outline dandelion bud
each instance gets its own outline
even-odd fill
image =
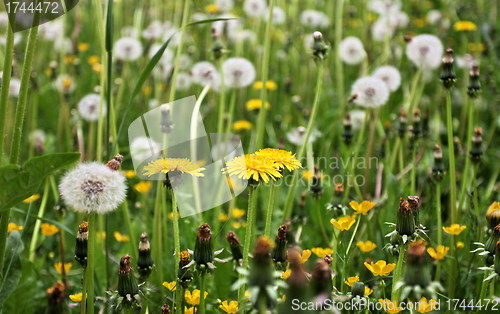
[[[413,120],[412,135],[414,139],[418,138],[421,134],[422,133],[421,124],[420,110],[419,109],[415,109],[413,114],[414,114]]]
[[[261,237],[257,239],[254,249],[253,256],[253,263],[249,275],[248,282],[250,289],[257,293],[251,293],[254,298],[253,306],[256,307],[260,304],[265,303],[268,308],[273,308],[275,301],[275,296],[269,294],[269,291],[273,291],[274,285],[273,270],[271,256],[272,242],[266,237]]]
[[[400,203],[397,215],[396,229],[399,235],[404,235],[411,236],[415,231],[415,221],[410,203],[404,198],[400,198]]]
[[[311,284],[315,295],[325,294],[330,295],[332,291],[333,284],[332,283],[332,275],[330,265],[327,261],[323,260],[315,261],[314,269],[311,276]],[[331,256],[328,257],[331,259]]]
[[[442,60],[442,68],[440,78],[444,87],[447,89],[451,89],[453,86],[456,80],[456,76],[454,72],[454,65],[453,50],[450,48],[448,48]]]
[[[434,180],[438,182],[442,180],[444,176],[445,171],[445,167],[443,162],[442,153],[441,147],[437,144],[434,147],[434,164],[432,168],[432,176]]]
[[[328,53],[329,47],[325,42],[323,38],[323,36],[321,32],[316,31],[313,35],[313,39],[314,39],[312,50],[313,50],[313,56],[316,61],[318,61],[322,60],[326,57]]]
[[[121,258],[119,267],[118,276],[118,294],[123,297],[130,299],[135,296],[138,295],[139,291],[138,285],[135,277],[133,274],[133,270],[130,264],[130,255],[126,255]]]
[[[75,260],[79,262],[83,267],[87,267],[87,259],[88,237],[88,223],[84,220],[79,226],[79,230],[78,230],[76,238],[75,253]]]
[[[198,229],[197,239],[196,240],[194,254],[194,260],[198,267],[204,270],[208,263],[212,263],[214,258],[212,247],[212,242],[211,229],[208,224],[204,223]]]
[[[476,63],[474,63],[471,68],[470,72],[469,73],[469,84],[467,88],[467,92],[469,97],[471,98],[475,98],[480,94],[481,90],[481,86],[479,78],[479,65]]]
[[[494,263],[494,269],[496,274],[500,276],[500,241],[497,241],[496,244]]]
[[[180,284],[184,289],[188,288],[188,287],[192,280],[193,276],[190,268],[185,266],[189,265],[190,261],[190,255],[188,251],[181,251],[179,254],[180,258],[179,265],[178,277],[178,281]]]
[[[278,228],[278,233],[275,239],[275,246],[272,253],[272,258],[275,263],[285,263],[287,259],[287,226],[283,225]]]
[[[219,34],[217,33],[216,29],[212,28],[212,37],[213,41],[212,52],[215,60],[219,60],[223,55],[225,51],[224,46],[221,41],[220,38]]]
[[[500,202],[493,202],[488,208],[488,209],[486,213],[486,219],[488,220],[490,228],[493,228],[500,223]]]
[[[314,167],[314,175],[312,179],[312,183],[311,184],[310,189],[314,197],[319,197],[323,191],[322,182],[322,176],[318,166],[316,164]]]
[[[334,191],[334,195],[338,197],[339,197],[343,196],[344,190],[344,185],[341,183],[337,183],[335,186]]]
[[[46,295],[48,300],[48,307],[47,312],[50,313],[62,313],[64,312],[63,307],[66,296],[66,289],[65,285],[61,282],[56,282],[52,287],[47,289],[46,291]]]
[[[164,304],[161,308],[161,314],[171,314],[170,306],[168,304]]]
[[[243,258],[242,247],[240,241],[240,240],[234,231],[229,231],[229,232],[226,236],[226,240],[228,241],[233,258],[233,260],[239,263],[242,259]]]
[[[286,220],[285,220],[284,224],[286,227],[286,237],[288,244],[288,246],[294,245],[295,244],[295,240],[294,236],[292,232],[292,221],[288,219]]]
[[[360,281],[357,281],[353,283],[351,287],[351,292],[353,297],[363,297],[365,293],[365,285],[364,283]]]
[[[422,134],[425,138],[426,137],[429,135],[430,127],[429,128],[430,120],[430,114],[428,108],[425,112],[425,113],[422,120]]]
[[[415,222],[415,226],[418,228],[420,226],[419,219],[420,202],[420,198],[417,196],[408,196],[407,199],[409,205],[413,214]]]
[[[160,122],[161,132],[167,134],[171,132],[174,125],[174,124],[171,117],[170,109],[170,105],[168,104],[163,104],[165,105],[161,105],[161,120]]]
[[[494,227],[485,243],[485,251],[489,251],[489,255],[486,258],[488,263],[491,259],[495,253],[496,248],[496,244],[500,239],[500,224],[498,224],[498,225]]]
[[[405,110],[402,110],[400,113],[398,129],[398,134],[400,138],[402,138],[404,137],[407,130],[407,114]]]
[[[351,118],[349,113],[346,113],[343,125],[344,125],[344,129],[342,133],[342,136],[344,140],[344,143],[349,146],[352,142],[353,137],[352,126]]]
[[[121,164],[123,160],[123,156],[119,154],[118,154],[114,156],[114,158],[107,162],[106,166],[111,169],[115,171],[118,171],[120,168]]]
[[[482,144],[482,129],[480,128],[476,128],[472,137],[472,143],[471,148],[469,154],[472,161],[476,163],[480,161],[481,156],[483,155]]]
[[[147,233],[143,232],[140,237],[139,248],[139,255],[137,264],[137,268],[140,275],[144,280],[149,276],[152,270],[154,263],[151,254],[150,244],[147,238]]]

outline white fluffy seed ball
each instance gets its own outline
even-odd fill
[[[101,100],[99,94],[88,94],[81,99],[77,105],[79,114],[84,120],[89,121],[94,121],[98,120],[101,108]],[[106,114],[106,107],[104,103],[102,105],[102,116],[104,117]]]
[[[389,97],[389,90],[385,82],[378,78],[374,77],[363,77],[355,81],[353,85],[351,94],[355,96],[354,102],[359,105],[363,107],[372,108],[376,108],[381,106],[386,103]]]
[[[437,37],[433,35],[423,34],[414,37],[408,44],[406,48],[406,55],[416,66],[425,68],[430,69],[434,69],[440,66],[443,53],[444,49],[441,40]]]
[[[387,65],[389,66],[382,66],[376,69],[373,74],[372,76],[380,79],[385,82],[390,91],[394,91],[398,89],[400,87],[401,81],[401,75],[398,69],[392,66]]]
[[[342,61],[350,65],[354,65],[358,64],[364,60],[366,56],[366,52],[365,52],[363,44],[359,38],[350,36],[352,37],[347,37],[342,40],[339,45],[339,55]]]
[[[256,73],[254,65],[251,62],[244,58],[229,58],[223,63],[222,68],[224,75],[224,81],[226,85],[230,87],[237,88],[246,87],[253,83],[256,77]]]
[[[124,37],[115,42],[114,49],[114,53],[117,59],[124,61],[133,61],[138,59],[142,55],[143,49],[142,45],[137,39],[130,37]]]

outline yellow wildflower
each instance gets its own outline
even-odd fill
[[[378,301],[382,304],[384,311],[390,314],[395,314],[400,312],[404,309],[398,305],[398,302],[389,300],[390,299],[378,299]]]
[[[368,296],[372,294],[373,293],[373,289],[369,288],[370,287],[365,287],[364,294],[366,296]]]
[[[366,253],[371,251],[375,249],[377,246],[374,242],[367,240],[369,241],[358,241],[356,244],[359,249],[363,252]]]
[[[468,43],[467,47],[469,51],[474,52],[482,52],[486,50],[486,47],[484,43]]]
[[[257,110],[261,108],[262,106],[262,101],[259,99],[251,99],[246,102],[246,109],[249,111]],[[265,107],[267,109],[271,108],[270,107],[269,101],[268,103],[266,100]]]
[[[115,241],[122,242],[128,242],[130,240],[129,236],[125,235],[122,234],[116,231],[113,234],[115,239],[117,240]]]
[[[465,225],[453,224],[448,227],[442,227],[442,228],[447,234],[454,235],[458,235],[464,230],[467,228]]]
[[[333,250],[329,248],[322,248],[316,247],[318,248],[312,248],[311,251],[320,258],[323,258],[327,256],[325,255],[329,255],[333,254]]]
[[[477,26],[474,22],[470,21],[458,21],[454,23],[453,27],[455,31],[473,31],[477,30]]]
[[[438,260],[443,260],[446,255],[449,249],[449,247],[446,247],[442,245],[438,245],[436,249],[432,248],[433,247],[427,248],[428,255],[429,254],[433,259]]]
[[[237,301],[233,301],[227,302],[229,301],[223,301],[221,305],[219,305],[219,308],[223,310],[225,312],[229,314],[236,314],[238,311],[238,303]]]
[[[457,241],[456,247],[459,248],[463,248],[465,246],[463,242],[459,241],[458,243]]]
[[[42,223],[41,226],[41,231],[43,235],[47,236],[51,236],[59,232],[60,230],[57,226],[47,223]]]
[[[163,284],[162,285],[171,291],[175,291],[176,289],[176,284],[177,282],[175,281],[171,281],[173,282],[163,282]]]
[[[100,60],[99,56],[97,56],[93,55],[95,56],[90,56],[87,60],[87,62],[91,65],[93,65],[98,64]]]
[[[8,224],[8,231],[9,233],[13,231],[21,231],[23,228],[23,226],[18,225],[12,222]]]
[[[62,274],[63,268],[62,263],[60,262],[56,263],[55,262],[54,266],[58,274]],[[64,263],[64,270],[66,274],[72,267],[72,263]]]
[[[35,194],[29,197],[24,200],[23,199],[23,203],[29,204],[30,203],[34,202],[40,198],[40,194]]]
[[[227,214],[223,213],[220,213],[218,217],[219,221],[224,222],[228,221],[229,218]]]
[[[314,177],[314,172],[308,170],[304,170],[303,172],[302,170],[302,177],[307,181],[311,181]]]
[[[192,292],[188,290],[185,291],[185,295],[184,296],[187,303],[194,306],[195,305],[199,305],[200,301],[200,290],[198,289],[196,289],[192,291]],[[206,299],[206,297],[208,294],[209,293],[205,291],[204,295],[204,299]]]
[[[438,302],[435,300],[431,300],[427,301],[427,298],[423,297],[417,302],[416,306],[416,310],[421,313],[426,313],[432,311],[437,308]]]
[[[97,73],[101,73],[102,69],[102,65],[100,64],[96,64],[92,65],[92,70]]]
[[[233,123],[233,130],[238,131],[248,130],[252,129],[253,126],[252,123],[246,120],[238,120]]]
[[[331,219],[330,221],[332,225],[336,228],[341,231],[349,230],[356,221],[355,219],[355,215],[351,215],[353,216],[345,216],[341,217],[337,220],[338,219]]]
[[[278,87],[276,82],[271,80],[267,80],[269,81],[266,81],[265,86],[267,90],[276,90]],[[253,88],[257,90],[261,90],[262,89],[264,84],[263,83],[262,81],[257,81],[253,84]]]
[[[393,263],[387,264],[387,262],[383,260],[380,260],[375,263],[371,262],[371,263],[364,262],[365,267],[369,270],[371,271],[374,276],[386,276],[390,274],[394,269],[396,265],[396,264]]]
[[[72,300],[70,301],[77,302],[81,302],[82,300],[82,293],[79,293],[75,294],[69,295],[69,298]]]
[[[351,201],[349,204],[357,214],[360,214],[367,215],[368,211],[369,211],[376,205],[372,202],[364,200],[360,205],[357,201]]]
[[[153,161],[144,167],[144,175],[150,176],[159,173],[164,173],[166,174],[170,172],[176,173],[178,172],[183,173],[187,173],[193,176],[200,177],[205,175],[201,172],[205,170],[205,168],[201,167],[199,162],[195,163],[186,158],[163,158],[158,160]]]
[[[152,186],[152,182],[150,181],[143,181],[134,185],[133,188],[138,192],[144,194],[146,194],[151,190]]]
[[[292,270],[291,272],[291,269],[286,269],[288,270],[285,270],[282,274],[280,278],[285,280],[289,278],[291,274]]]
[[[195,312],[195,307],[189,307],[191,308],[185,307],[184,310],[184,314],[194,314]]]
[[[417,19],[413,19],[412,21],[414,25],[420,28],[424,27],[426,24],[426,20],[422,18],[415,18]]]
[[[78,47],[77,48],[79,52],[84,52],[88,50],[90,45],[88,43],[82,42],[83,43],[78,43]]]
[[[219,7],[215,4],[210,4],[205,6],[205,12],[209,13],[210,14],[214,14],[219,12]]]
[[[245,214],[245,210],[243,210],[238,208],[234,208],[231,210],[231,214],[233,218],[237,219],[242,218]]]
[[[312,254],[311,250],[303,250],[301,254],[301,263],[303,263],[307,262],[307,261],[311,255]]]
[[[352,285],[356,282],[360,280],[359,276],[354,276],[347,278],[347,280],[343,282],[352,288]]]
[[[106,239],[106,232],[102,231],[98,231],[96,234],[96,238],[99,240],[103,240]]]
[[[261,180],[268,184],[270,179],[275,180],[282,177],[277,164],[268,158],[264,156],[250,154],[246,154],[234,158],[226,163],[226,167],[222,169],[223,173],[228,174],[232,176],[236,176],[241,179],[251,180],[258,182]]]

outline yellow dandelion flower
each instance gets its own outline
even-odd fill
[[[270,179],[275,180],[283,175],[279,172],[278,165],[268,158],[263,156],[248,154],[245,155],[241,155],[226,163],[226,168],[222,169],[223,173],[228,174],[232,176],[236,176],[241,179],[251,180],[258,182],[261,180],[268,184]]]
[[[88,43],[82,42],[83,43],[78,43],[78,44],[77,48],[79,52],[84,52],[88,50],[90,46]]]
[[[245,299],[248,300],[249,300],[252,294],[251,291],[247,290],[245,290],[244,295]]]
[[[264,148],[266,149],[261,149],[254,154],[262,157],[263,156],[269,159],[278,165],[278,168],[282,169],[286,168],[289,172],[302,167],[302,164],[295,158],[295,154],[284,150],[272,148]]]
[[[220,11],[218,6],[215,4],[208,4],[210,5],[206,5],[205,8],[204,7],[206,13],[213,14],[218,13]]]
[[[302,172],[302,177],[307,181],[311,181],[314,177],[314,173],[313,171],[305,170],[303,171]]]
[[[152,182],[150,181],[143,181],[134,185],[133,188],[138,192],[144,194],[146,194],[151,190],[152,186]]]
[[[238,120],[233,123],[233,130],[238,131],[250,130],[253,126],[252,123],[246,120]]]
[[[47,236],[51,236],[59,232],[60,230],[57,226],[47,223],[42,223],[40,227],[41,227],[41,231],[43,235]]]
[[[422,18],[415,18],[417,19],[413,19],[412,21],[414,25],[420,28],[424,27],[426,24],[426,20]]]
[[[185,307],[184,308],[184,314],[194,314],[195,312],[195,307],[189,307],[191,308]]]
[[[116,240],[116,241],[121,242],[126,242],[130,241],[130,240],[129,236],[125,235],[122,234],[116,231],[113,234],[113,235]]]
[[[371,251],[375,249],[377,246],[374,242],[367,240],[369,241],[358,241],[356,244],[359,249],[363,252],[366,253]]]
[[[277,83],[275,81],[269,80],[267,82],[266,80],[265,86],[267,90],[276,90],[278,87]],[[257,81],[253,84],[253,88],[256,90],[260,90],[262,89],[264,85],[262,81]]]
[[[378,299],[378,303],[379,301],[381,303],[384,310],[386,312],[390,314],[395,314],[400,312],[404,309],[403,308],[399,306],[398,302],[389,300],[390,299]]]
[[[54,268],[55,268],[58,274],[62,274],[63,268],[63,266],[61,262],[59,262],[54,264]],[[64,263],[64,270],[66,274],[70,269],[71,269],[73,264],[71,263]]]
[[[327,255],[331,255],[333,254],[333,250],[329,248],[322,248],[316,247],[318,248],[312,248],[311,250],[314,254],[320,258],[323,258],[327,256]]]
[[[199,305],[200,301],[200,290],[196,289],[192,291],[192,292],[188,290],[185,291],[185,295],[184,296],[187,303],[194,306],[197,305]],[[209,293],[205,291],[204,295],[204,299],[206,299],[206,297],[208,294]]]
[[[221,309],[225,312],[229,314],[236,314],[238,311],[238,303],[237,301],[233,301],[227,302],[229,301],[223,301],[219,307]]]
[[[348,277],[346,281],[343,282],[350,287],[352,287],[352,285],[356,282],[360,280],[359,276],[351,276],[353,277]]]
[[[290,269],[288,269],[284,271],[280,277],[280,278],[285,280],[289,278],[291,274],[292,270]]]
[[[470,21],[458,21],[454,23],[453,27],[455,31],[473,31],[477,30],[477,26],[474,22]]]
[[[429,254],[433,259],[437,260],[443,260],[449,250],[449,247],[446,247],[442,245],[438,245],[436,249],[432,248],[433,247],[427,248],[428,255]]]
[[[351,215],[353,216],[345,216],[341,217],[337,220],[338,219],[331,219],[330,222],[334,227],[341,231],[349,230],[354,224],[356,222],[355,217],[355,215]]]
[[[195,163],[186,158],[164,158],[157,160],[153,161],[144,167],[144,175],[151,176],[158,173],[187,173],[193,176],[200,177],[205,176],[201,172],[205,170],[205,168],[201,167],[199,162]]]
[[[454,224],[453,224],[448,227],[442,227],[442,228],[447,234],[454,235],[459,235],[461,232],[467,228],[468,227],[464,225]]]
[[[397,264],[393,263],[387,264],[387,262],[383,260],[380,260],[375,263],[371,262],[371,263],[364,262],[365,267],[369,270],[371,271],[374,276],[386,276],[390,274],[394,269],[396,265]]]
[[[238,208],[234,208],[231,210],[231,214],[233,218],[237,219],[242,218],[245,214],[245,210],[243,210]]]
[[[91,56],[87,59],[87,61],[90,65],[94,65],[99,63],[100,59],[100,57],[95,55]]]
[[[303,263],[307,262],[307,261],[311,255],[312,254],[311,250],[303,250],[301,254],[301,263]]]
[[[465,243],[460,241],[458,243],[457,241],[456,247],[461,249],[462,248],[466,245],[463,244]]]
[[[167,289],[171,291],[175,291],[176,289],[176,283],[178,282],[174,281],[171,281],[173,282],[163,282],[162,285],[167,288]]]
[[[364,294],[366,296],[368,296],[372,294],[373,293],[373,289],[369,288],[370,287],[365,287]]]
[[[262,106],[262,101],[259,99],[251,99],[246,102],[246,108],[248,111],[259,110]],[[265,107],[267,109],[271,108],[270,107],[269,101],[268,103],[266,100]]]
[[[100,64],[96,64],[92,65],[92,70],[97,73],[101,73],[102,69],[102,65]]]
[[[69,298],[72,300],[70,301],[77,302],[81,302],[82,300],[82,295],[84,294],[80,293],[75,294],[69,295]]]
[[[419,312],[422,313],[426,313],[434,310],[438,306],[438,302],[436,300],[432,300],[432,299],[428,301],[427,298],[423,297],[417,302],[415,309]]]
[[[13,231],[19,231],[23,230],[23,226],[18,225],[15,223],[12,222],[8,224],[8,233],[12,232]]]
[[[468,43],[467,47],[469,51],[474,52],[482,52],[486,50],[486,45],[483,43]]]
[[[367,213],[376,205],[372,202],[364,200],[360,205],[357,201],[351,201],[349,204],[357,214],[360,214],[367,215]]]
[[[78,58],[74,55],[69,55],[71,56],[66,56],[64,59],[65,64],[73,64],[77,59]]]
[[[228,215],[224,213],[220,213],[218,217],[219,221],[224,222],[228,221],[229,220],[229,216]]]
[[[29,204],[30,203],[34,202],[40,198],[40,194],[35,194],[29,197],[24,200],[23,199],[23,203]]]
[[[500,219],[500,202],[496,202],[495,200],[488,208],[486,214],[486,218],[489,220],[496,219]]]

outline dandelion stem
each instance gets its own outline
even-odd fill
[[[468,175],[470,168],[471,163],[470,158],[466,158],[465,162],[465,166],[462,178],[459,200],[459,207],[458,205],[459,210],[463,210],[464,202],[466,197],[466,193],[467,183],[471,181],[465,179]],[[473,132],[474,114],[474,104],[473,100],[469,100],[468,107],[468,116],[467,133],[467,137],[466,148],[468,153],[470,152]]]
[[[86,273],[85,275],[87,278],[86,286],[83,293],[83,299],[86,294],[88,297],[87,314],[94,314],[94,279],[95,257],[95,242],[97,229],[96,222],[96,213],[89,213],[88,230],[88,253]]]
[[[398,259],[396,266],[396,268],[393,275],[392,290],[391,295],[391,300],[398,302],[399,302],[399,300],[401,289],[397,289],[395,288],[398,282],[400,281],[404,267],[406,257],[406,253],[408,246],[407,242],[406,244],[401,245],[400,248]]]
[[[253,231],[255,223],[255,213],[256,191],[256,187],[250,186],[249,189],[248,204],[247,219],[247,223],[245,235],[245,239],[243,251],[243,258],[242,269],[248,269],[250,247],[251,245],[251,238]],[[243,301],[246,284],[242,284],[238,291],[238,301],[240,305]],[[240,274],[240,279],[243,279],[243,275]]]
[[[268,198],[268,202],[266,214],[266,218],[264,235],[269,238],[270,234],[271,226],[271,222],[273,214],[274,203],[275,197],[275,183],[271,182]]]
[[[179,268],[180,254],[180,243],[179,222],[179,214],[178,214],[176,198],[173,189],[171,189],[172,208],[173,218],[174,245],[175,251],[174,250],[175,258],[175,276],[177,279]]]
[[[436,184],[436,196],[435,194],[436,200],[436,209],[437,229],[437,241],[438,245],[442,245],[442,224],[441,203],[441,183],[439,182],[437,183]]]
[[[322,88],[323,82],[323,65],[320,60],[318,64],[318,68],[315,97],[312,110],[310,119],[307,126],[305,135],[304,137],[304,141],[297,155],[297,160],[301,161],[304,155],[306,147],[310,137],[315,120],[317,115]],[[284,220],[290,218],[292,211],[292,207],[295,195],[295,192],[298,180],[298,171],[295,171],[293,175],[291,185],[288,191],[287,197],[285,203],[283,216]]]
[[[343,64],[340,58],[340,49],[338,49],[342,37],[343,23],[342,23],[344,0],[336,0],[335,10],[335,48],[336,52],[335,59],[335,79],[337,87],[337,93],[339,102],[340,116],[344,116],[345,106],[345,99],[343,69]]]
[[[450,194],[450,215],[452,224],[457,223],[456,197],[456,185],[455,181],[456,177],[455,173],[455,159],[454,155],[455,153],[454,149],[453,134],[452,116],[451,97],[451,92],[447,90],[446,95],[446,100],[447,122],[448,144],[449,166],[449,172]]]
[[[204,295],[206,290],[205,285],[206,284],[205,280],[206,272],[204,271],[202,271],[200,275],[200,303],[198,309],[199,314],[205,314],[206,310],[205,305],[205,297]]]
[[[411,178],[411,185],[410,192],[411,190],[411,195],[415,195],[416,193],[416,172],[417,164],[416,159],[417,143],[415,142],[413,143],[412,152],[412,159]]]
[[[4,147],[5,133],[5,126],[7,115],[7,105],[9,93],[9,89],[12,72],[13,47],[14,39],[13,32],[9,24],[7,29],[7,33],[5,51],[2,80],[2,84],[0,96],[0,166],[3,162]]]
[[[482,282],[480,293],[478,300],[484,300],[485,295],[486,293],[486,289],[488,285],[488,281],[486,281],[486,278],[489,276],[490,272],[491,271],[485,270],[484,272],[484,276]]]
[[[169,98],[169,102],[173,102],[175,97],[176,92],[176,88],[177,78],[179,71],[180,58],[184,44],[185,31],[187,23],[188,23],[189,19],[190,0],[184,0],[184,4],[182,16],[182,22],[179,38],[179,43],[177,47],[176,55],[174,63],[174,68],[171,81],[173,83],[171,86]]]

